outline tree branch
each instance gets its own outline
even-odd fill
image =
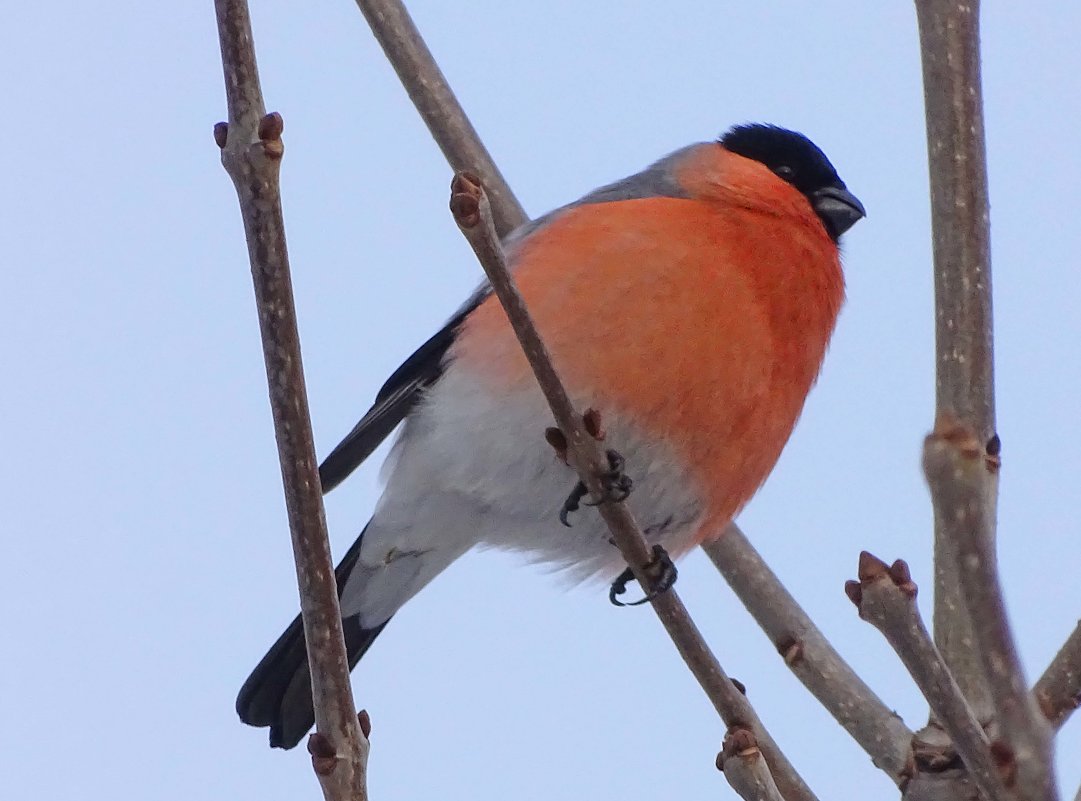
[[[785,801],[773,779],[752,732],[744,728],[735,728],[727,733],[720,753],[717,758],[717,768],[724,772],[727,781],[740,797],[752,801]]]
[[[898,560],[891,566],[864,551],[859,560],[859,580],[846,583],[846,591],[857,607],[861,618],[875,626],[887,639],[927,700],[936,719],[949,736],[954,747],[985,796],[993,801],[1012,801],[1000,771],[992,759],[991,745],[980,723],[971,709],[924,625],[915,602],[917,588],[904,561]]]
[[[283,154],[281,117],[275,113],[266,116],[259,82],[247,0],[215,0],[230,122],[215,125],[215,138],[221,149],[222,163],[236,187],[246,234],[260,325],[276,437],[294,553],[312,682],[317,731],[309,745],[324,796],[329,801],[366,800],[367,740],[362,736],[352,696],[340,613],[316,463],[289,270],[279,188],[279,166]]]
[[[937,404],[940,411],[949,412],[971,426],[984,442],[994,434],[995,426],[989,214],[979,47],[979,0],[916,0],[922,55],[929,158],[936,301]]]
[[[897,783],[903,782],[909,761],[913,734],[894,711],[888,708],[839,655],[757,552],[734,522],[719,539],[701,546],[708,556],[782,656],[794,674],[870,756],[875,765],[887,773]]]
[[[1056,730],[1060,728],[1081,703],[1081,623],[1079,623],[1038,681],[1033,689],[1033,694],[1042,712]]]
[[[501,238],[526,221],[528,217],[486,149],[451,89],[403,4],[400,0],[357,0],[357,4],[414,104],[454,172],[469,170],[479,175],[489,195],[497,232]]]
[[[1028,693],[1006,618],[995,556],[995,526],[1000,443],[995,428],[989,211],[980,65],[978,0],[916,0],[924,81],[930,176],[936,304],[937,428],[925,443],[924,464],[935,511],[935,638],[955,678],[981,718],[992,716],[1003,738],[995,741],[996,757],[1016,764],[1018,792],[1026,799],[1055,798],[1049,730]]]
[[[567,444],[569,460],[588,489],[617,546],[645,592],[653,585],[647,568],[655,557],[626,505],[609,499],[600,477],[610,469],[599,443],[587,432],[552,365],[551,359],[509,274],[485,192],[477,177],[459,172],[452,185],[451,207],[456,221],[473,248],[507,314]],[[729,728],[750,728],[786,801],[809,801],[816,798],[772,739],[743,694],[735,687],[707,646],[674,588],[653,597],[652,606],[682,657]]]
[[[943,533],[950,543],[965,603],[972,615],[974,644],[991,692],[995,720],[1000,730],[999,751],[1017,763],[1019,789],[1025,799],[1050,799],[1055,797],[1050,729],[1027,688],[1024,675],[1008,623],[992,540],[987,531],[991,527],[989,495],[993,494],[998,465],[997,457],[988,454],[973,432],[949,420],[941,420],[925,442],[923,464],[935,506],[944,521]]]
[[[930,178],[936,313],[936,415],[947,414],[964,422],[986,443],[995,433],[989,215],[979,54],[979,0],[916,0],[922,57]],[[944,521],[936,513],[934,557],[935,570],[934,625],[935,642],[977,715],[985,721],[993,708],[972,636],[972,621],[964,606],[948,540],[943,533]],[[993,525],[986,533],[994,547]]]

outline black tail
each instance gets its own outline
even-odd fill
[[[270,727],[270,746],[288,749],[293,748],[313,726],[315,720],[308,663],[301,617],[297,616],[266,654],[242,686],[236,702],[236,709],[242,721],[250,725]],[[360,627],[357,616],[342,620],[350,669],[354,667],[385,626],[385,622],[372,630]],[[359,555],[363,532],[335,570],[339,594]]]

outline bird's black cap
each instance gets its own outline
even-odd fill
[[[804,135],[778,126],[763,124],[746,124],[733,127],[720,138],[720,144],[732,153],[760,162],[807,197],[834,241],[857,221],[866,215],[866,211],[858,199],[849,192],[830,161],[819,147]]]

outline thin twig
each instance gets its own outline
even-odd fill
[[[495,228],[486,195],[477,177],[459,172],[452,185],[451,206],[455,219],[475,252],[505,310],[566,441],[569,459],[591,494],[620,551],[645,592],[652,586],[647,567],[655,556],[624,503],[609,501],[600,478],[610,468],[598,442],[588,434],[552,365],[551,359],[511,278]],[[705,642],[674,588],[653,597],[652,606],[689,668],[728,727],[751,729],[786,801],[805,801],[816,798],[772,739],[743,694],[732,683]]]
[[[895,712],[888,708],[834,649],[754,548],[734,522],[718,540],[703,545],[703,549],[776,648],[794,674],[872,758],[873,763],[898,783],[903,782],[910,755],[913,734]]]
[[[873,625],[881,632],[898,655],[928,702],[937,721],[949,735],[954,747],[985,796],[992,801],[1012,801],[1001,774],[992,757],[991,744],[925,627],[915,602],[917,588],[911,577],[906,563],[899,559],[891,566],[864,551],[859,560],[859,580],[846,583],[846,591],[858,608],[860,617]]]
[[[489,195],[497,232],[501,238],[528,219],[524,211],[466,115],[403,4],[400,0],[355,0],[411,99],[454,172],[469,170],[479,175]]]
[[[944,520],[944,533],[951,545],[966,606],[972,613],[975,644],[991,693],[995,721],[1000,732],[999,751],[1017,762],[1019,793],[1028,800],[1056,798],[1053,776],[1050,726],[1041,714],[1028,688],[1007,617],[991,538],[986,533],[990,525],[988,496],[993,490],[998,459],[988,454],[973,432],[949,420],[940,420],[924,447],[923,466],[936,508]]]
[[[979,0],[916,0],[923,73],[930,177],[936,318],[936,413],[963,420],[985,442],[995,435],[989,213],[979,53]],[[944,537],[941,516],[935,514],[935,589],[933,623],[935,642],[977,715],[987,721],[993,705],[974,646],[971,617],[965,608],[948,538]],[[986,532],[993,547],[994,527]]]
[[[720,753],[717,758],[717,767],[724,772],[727,781],[741,798],[757,801],[785,801],[773,779],[753,733],[746,728],[736,728],[727,733]]]
[[[1060,728],[1081,703],[1081,623],[1079,623],[1033,688],[1033,694],[1042,712],[1056,730]]]
[[[246,0],[215,0],[230,122],[215,125],[215,138],[221,149],[222,162],[237,190],[246,235],[257,304],[274,423],[296,567],[312,682],[317,731],[311,743],[314,767],[327,801],[366,800],[367,740],[362,736],[352,695],[339,606],[319,482],[303,372],[280,200],[279,169],[283,154],[281,117],[275,113],[265,115]]]

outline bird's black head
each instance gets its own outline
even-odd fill
[[[804,135],[776,126],[761,124],[749,124],[733,127],[720,140],[720,144],[732,153],[760,162],[807,197],[832,239],[836,242],[841,235],[866,214],[864,207],[848,190],[825,154]]]

